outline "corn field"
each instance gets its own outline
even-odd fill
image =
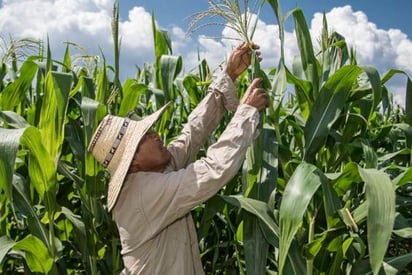
[[[270,95],[270,106],[262,116],[259,136],[249,149],[242,170],[220,192],[205,203],[193,209],[192,214],[197,228],[202,261],[206,274],[406,274],[412,271],[412,81],[406,72],[394,68],[382,76],[376,68],[359,65],[355,54],[340,34],[329,30],[325,17],[321,36],[318,42],[312,41],[303,11],[299,7],[284,15],[277,0],[265,0],[260,7],[273,10],[273,18],[280,26],[281,58],[270,70],[262,70],[256,63],[236,81],[239,98],[244,93],[253,76],[261,76]],[[180,132],[190,112],[206,94],[213,72],[206,60],[199,60],[196,72],[183,74],[183,58],[173,54],[170,37],[166,32],[157,28],[153,17],[154,61],[137,69],[135,77],[120,81],[118,18],[118,4],[114,5],[112,27],[115,57],[114,64],[107,64],[103,56],[83,56],[81,64],[70,53],[80,46],[68,42],[63,60],[54,60],[49,44],[26,39],[10,41],[10,47],[1,55],[0,74],[0,274],[117,274],[123,269],[118,232],[105,206],[108,175],[86,149],[92,134],[103,117],[108,113],[124,116],[136,108],[139,118],[153,112],[169,101],[173,102],[156,127],[166,143]],[[293,20],[300,53],[290,68],[285,65],[283,32],[286,18]],[[404,75],[406,106],[396,106],[386,85],[395,75]],[[197,157],[202,156],[208,146],[218,138],[231,117],[228,113]]]

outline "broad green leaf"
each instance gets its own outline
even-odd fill
[[[259,218],[249,213],[245,213],[243,216],[243,231],[242,233],[243,245],[245,252],[246,274],[262,274],[266,271],[267,259],[269,251],[269,243],[265,240],[264,235],[261,229],[261,222]]]
[[[359,168],[359,173],[366,185],[366,199],[368,207],[367,226],[369,255],[373,273],[377,274],[380,268],[387,249],[393,228],[395,217],[395,194],[392,182],[387,174],[374,169],[365,169]]]
[[[51,258],[46,247],[43,242],[39,240],[39,239],[32,235],[29,235],[23,239],[24,240],[19,241],[14,245],[13,249],[23,251],[25,252],[25,259],[29,267],[32,272],[39,272],[46,273],[50,271],[53,265],[53,258]]]
[[[338,221],[339,221],[338,216],[338,210],[342,208],[342,203],[336,192],[329,181],[323,181],[322,186],[323,196],[323,200],[326,218],[328,230],[335,226]]]
[[[286,69],[287,76],[288,82],[294,85],[295,86],[295,90],[296,96],[298,100],[300,109],[302,113],[303,119],[307,120],[310,112],[310,108],[312,107],[314,100],[312,93],[312,87],[311,82],[304,80],[299,79],[295,76],[288,70]]]
[[[362,182],[358,172],[358,167],[356,163],[352,162],[350,162],[344,166],[343,171],[334,181],[333,187],[339,197],[343,196],[353,185],[357,184]]]
[[[405,71],[396,69],[391,69],[384,75],[381,81],[382,85],[383,85],[396,74],[402,74],[406,76],[407,78],[406,90],[405,95],[405,106],[406,122],[410,125],[412,126],[412,82],[409,76]]]
[[[301,60],[305,74],[307,80],[311,82],[313,88],[312,92],[315,93],[310,97],[316,98],[319,91],[319,81],[320,67],[314,53],[310,32],[305,18],[303,12],[300,8],[296,8],[293,12],[293,17],[294,19],[296,36],[300,52]]]
[[[406,140],[406,147],[408,148],[412,148],[412,125],[405,123],[397,123],[392,125],[393,128],[396,128],[400,129],[405,136]],[[395,137],[400,139],[404,137],[402,136],[398,136],[400,137]]]
[[[37,191],[42,199],[51,200],[48,202],[52,203],[55,199],[56,185],[56,165],[43,144],[44,140],[40,132],[36,127],[30,127],[26,129],[24,134],[21,139],[21,144],[27,147],[30,152],[29,169],[29,173],[31,184]],[[51,193],[47,197],[46,193]]]
[[[408,253],[406,254],[394,257],[386,258],[385,258],[383,263],[383,267],[385,267],[385,272],[388,268],[388,266],[392,268],[396,269],[397,272],[394,274],[404,274],[399,272],[404,271],[407,265],[412,262],[412,253]],[[352,269],[350,274],[353,275],[363,274],[368,275],[372,274],[369,262],[366,260],[361,262],[354,265]],[[387,274],[389,273],[384,272]],[[383,269],[382,267],[381,270]]]
[[[49,242],[49,233],[40,219],[36,210],[33,206],[29,196],[26,192],[24,179],[18,176],[15,176],[13,182],[13,192],[14,204],[17,210],[23,215],[27,218],[27,225],[32,235],[36,236],[38,238],[51,250],[51,245]]]
[[[344,106],[350,91],[356,80],[361,70],[359,67],[349,65],[342,68],[329,78],[327,82],[322,86],[320,93],[313,106],[305,127],[305,146],[304,159],[310,162],[314,160],[316,154],[324,144],[329,133],[331,126],[335,122]]]
[[[274,77],[272,83],[272,88],[270,92],[270,94],[274,101],[273,104],[273,108],[275,113],[278,113],[280,108],[282,104],[283,97],[287,90],[287,78],[286,69],[285,65],[281,62],[280,61],[278,71]]]
[[[218,197],[219,196],[214,196],[206,202],[204,209],[198,232],[199,236],[199,239],[206,238],[209,233],[210,228],[212,224],[213,218],[216,214],[222,211],[225,205],[223,200]]]
[[[161,63],[161,57],[164,55],[172,54],[171,41],[169,36],[167,32],[166,31],[158,30],[153,13],[152,14],[152,29],[154,42],[155,52],[155,70],[156,70],[154,75],[155,79],[151,82],[154,86],[154,88],[161,88],[162,86],[161,82],[162,74],[161,76],[162,71],[160,63]]]
[[[244,196],[249,198],[267,202],[270,195],[276,187],[277,171],[277,147],[274,129],[265,125],[261,133],[252,146],[249,147],[244,165],[243,186],[247,189]],[[259,274],[264,273],[266,266],[266,260],[269,248],[268,244],[264,239],[259,223],[258,218],[252,215],[245,215],[243,219],[243,242],[245,249],[246,274]]]
[[[82,98],[81,107],[84,126],[83,130],[85,139],[82,147],[87,148],[91,140],[93,134],[99,123],[103,118],[106,114],[107,110],[106,109],[107,107],[92,99],[86,97]],[[91,186],[96,184],[100,184],[97,175],[99,170],[99,166],[91,154],[84,150],[85,155],[84,158],[86,160],[84,170],[85,168],[84,175],[90,177],[88,179]]]
[[[282,274],[286,258],[287,258],[289,248],[297,231],[301,224],[305,212],[313,196],[319,187],[326,179],[322,173],[313,165],[303,162],[296,169],[286,186],[282,199],[279,212],[280,218],[280,240],[279,263],[279,272]]]
[[[348,144],[346,143],[350,143],[353,140],[356,135],[359,135],[359,132],[364,130],[366,129],[368,125],[367,121],[362,115],[355,113],[350,113],[346,114],[347,118],[342,135],[342,142]]]
[[[20,143],[20,139],[26,129],[19,129],[15,130],[7,129],[0,128],[0,190],[4,190],[10,201],[12,201],[12,182],[14,171],[14,166],[17,152],[19,148]],[[0,202],[2,204],[5,202]]]
[[[164,92],[166,102],[159,102],[161,106],[168,102],[172,100],[176,100],[177,96],[175,92],[174,82],[177,76],[182,70],[182,56],[162,55],[160,59],[161,88]]]
[[[401,213],[396,213],[395,223],[393,233],[403,238],[407,238],[412,239],[412,220],[408,218],[407,218]],[[397,206],[398,205],[401,203],[397,202]],[[412,199],[411,198],[411,203],[412,201]],[[411,204],[409,205],[412,205],[412,203]]]
[[[83,238],[86,238],[86,231],[85,226],[83,221],[82,221],[80,216],[76,215],[69,209],[65,207],[62,207],[62,212],[65,216],[74,226],[81,234]]]
[[[0,110],[0,119],[2,119],[3,120],[6,127],[4,128],[17,128],[15,129],[24,128],[30,126],[29,124],[23,117],[16,113],[11,111],[5,111],[1,112]]]
[[[124,83],[123,92],[123,96],[118,114],[120,116],[126,117],[129,112],[135,110],[137,106],[138,108],[139,99],[148,89],[147,85],[140,83],[133,79],[127,79]]]
[[[16,243],[16,242],[11,239],[7,236],[3,236],[1,237],[0,238],[0,265],[7,254],[13,247]]]
[[[373,97],[373,102],[372,107],[370,111],[370,113],[368,117],[370,119],[375,111],[375,110],[381,101],[382,97],[381,84],[379,72],[373,67],[368,66],[362,68],[365,73],[367,74],[372,91]]]
[[[377,168],[378,164],[378,157],[372,146],[370,145],[368,140],[364,139],[362,139],[361,142],[362,147],[365,161],[365,168]]]
[[[112,102],[109,102],[110,98],[109,99],[110,94],[108,74],[106,66],[106,61],[104,57],[103,56],[102,64],[99,70],[98,69],[97,82],[97,87],[96,91],[95,100],[104,105],[108,104]]]
[[[279,236],[279,229],[277,225],[274,221],[273,215],[270,210],[267,204],[263,202],[253,199],[245,198],[241,196],[237,195],[233,195],[231,196],[221,196],[223,200],[230,204],[241,208],[258,217],[267,227],[273,235],[271,236]],[[278,247],[278,241],[276,238],[274,241],[275,247]]]
[[[27,93],[29,89],[38,69],[37,64],[32,61],[28,60],[23,63],[23,64],[20,70],[19,78],[11,84],[4,89],[1,94],[1,102],[2,110],[13,110],[13,108],[24,101]]]
[[[95,98],[95,87],[93,81],[95,81],[91,78],[86,76],[86,74],[81,74],[78,81],[77,82],[76,86],[70,91],[69,98],[71,98],[75,96],[79,91],[83,97]],[[74,82],[76,82],[76,79],[74,79]]]
[[[407,238],[411,239],[412,237],[412,227],[407,227],[409,228],[405,228],[393,230],[393,233],[403,238]]]
[[[44,145],[56,166],[59,159],[64,138],[64,126],[70,90],[71,90],[72,78],[72,74],[67,74],[54,72],[50,72],[47,76],[46,81],[46,89],[40,117],[39,128],[42,134]]]
[[[194,75],[186,75],[183,80],[183,84],[184,88],[188,94],[189,100],[190,101],[185,103],[189,105],[190,109],[191,109],[198,105],[198,104],[204,96],[204,94],[202,90],[197,86],[200,81],[199,77],[198,77]]]

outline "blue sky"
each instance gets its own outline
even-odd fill
[[[408,0],[392,0],[388,1],[366,0],[296,0],[292,1],[288,0],[284,1],[280,0],[280,4],[284,13],[296,7],[302,8],[307,18],[310,18],[316,12],[325,12],[329,11],[333,8],[348,5],[352,6],[354,11],[363,11],[367,16],[370,21],[375,23],[380,28],[385,29],[396,28],[401,30],[408,35],[411,40],[412,36],[412,1]],[[172,24],[176,24],[185,27],[188,23],[182,19],[193,13],[207,8],[207,0],[175,0],[171,1],[159,0],[121,0],[121,12],[125,15],[130,8],[137,5],[142,6],[149,11],[154,11],[155,16],[159,23],[165,26]],[[268,22],[275,19],[273,12],[268,4],[266,4],[261,17]],[[292,24],[287,24],[290,29]]]
[[[374,1],[370,0],[279,0],[284,14],[297,6],[302,8],[311,31],[316,49],[316,39],[320,33],[323,11],[327,15],[329,28],[342,34],[350,46],[356,49],[359,65],[368,65],[376,67],[382,75],[391,68],[401,69],[412,77],[412,22],[411,17],[412,1],[408,0]],[[219,27],[203,29],[188,37],[184,35],[188,22],[183,19],[194,13],[207,8],[207,0],[120,0],[121,19],[120,24],[120,33],[122,38],[121,57],[121,73],[124,78],[134,76],[136,66],[141,67],[147,62],[152,63],[154,59],[151,20],[151,13],[154,12],[158,27],[167,30],[172,37],[174,54],[182,56],[186,72],[195,67],[198,54],[207,60],[212,69],[222,62],[236,43],[220,38],[231,33],[228,28]],[[113,51],[110,22],[114,0],[0,0],[0,36],[5,41],[0,41],[0,55],[10,36],[14,39],[30,37],[45,40],[49,36],[53,55],[58,60],[63,54],[67,41],[79,44],[91,55],[100,56],[100,48],[103,52],[108,63],[112,64]],[[263,59],[262,64],[265,68],[272,68],[277,66],[279,58],[278,26],[273,12],[269,5],[265,3],[254,39],[261,47]],[[285,52],[287,65],[291,63],[298,50],[293,30],[293,19],[287,20],[287,31],[285,35]],[[389,87],[397,103],[404,104],[406,78],[399,76],[389,83]],[[72,48],[72,55],[80,55],[85,54],[80,50]],[[217,36],[217,39],[205,39],[205,34]]]

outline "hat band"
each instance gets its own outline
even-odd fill
[[[126,117],[118,134],[111,148],[107,154],[102,164],[105,168],[107,168],[111,161],[115,153],[119,146],[122,139],[125,134],[130,122],[130,118],[128,117]]]

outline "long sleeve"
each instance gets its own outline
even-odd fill
[[[186,167],[194,158],[208,137],[217,126],[219,122],[222,118],[226,109],[230,111],[235,111],[239,103],[232,80],[226,73],[221,73],[213,83],[208,88],[209,93],[206,96],[191,113],[188,118],[188,121],[185,125],[181,133],[174,141],[169,144],[168,149],[171,153],[173,157],[172,162],[173,170],[177,170]]]
[[[231,121],[216,143],[209,147],[206,156],[189,165],[185,168],[180,170],[167,173],[137,173],[134,182],[151,185],[140,189],[139,194],[141,201],[141,207],[153,234],[155,234],[174,221],[190,212],[191,208],[200,203],[205,201],[219,191],[238,171],[244,159],[248,147],[252,142],[255,136],[256,129],[259,122],[259,113],[255,108],[248,105],[240,105]],[[147,177],[147,181],[142,179]],[[150,179],[150,183],[146,182]]]

